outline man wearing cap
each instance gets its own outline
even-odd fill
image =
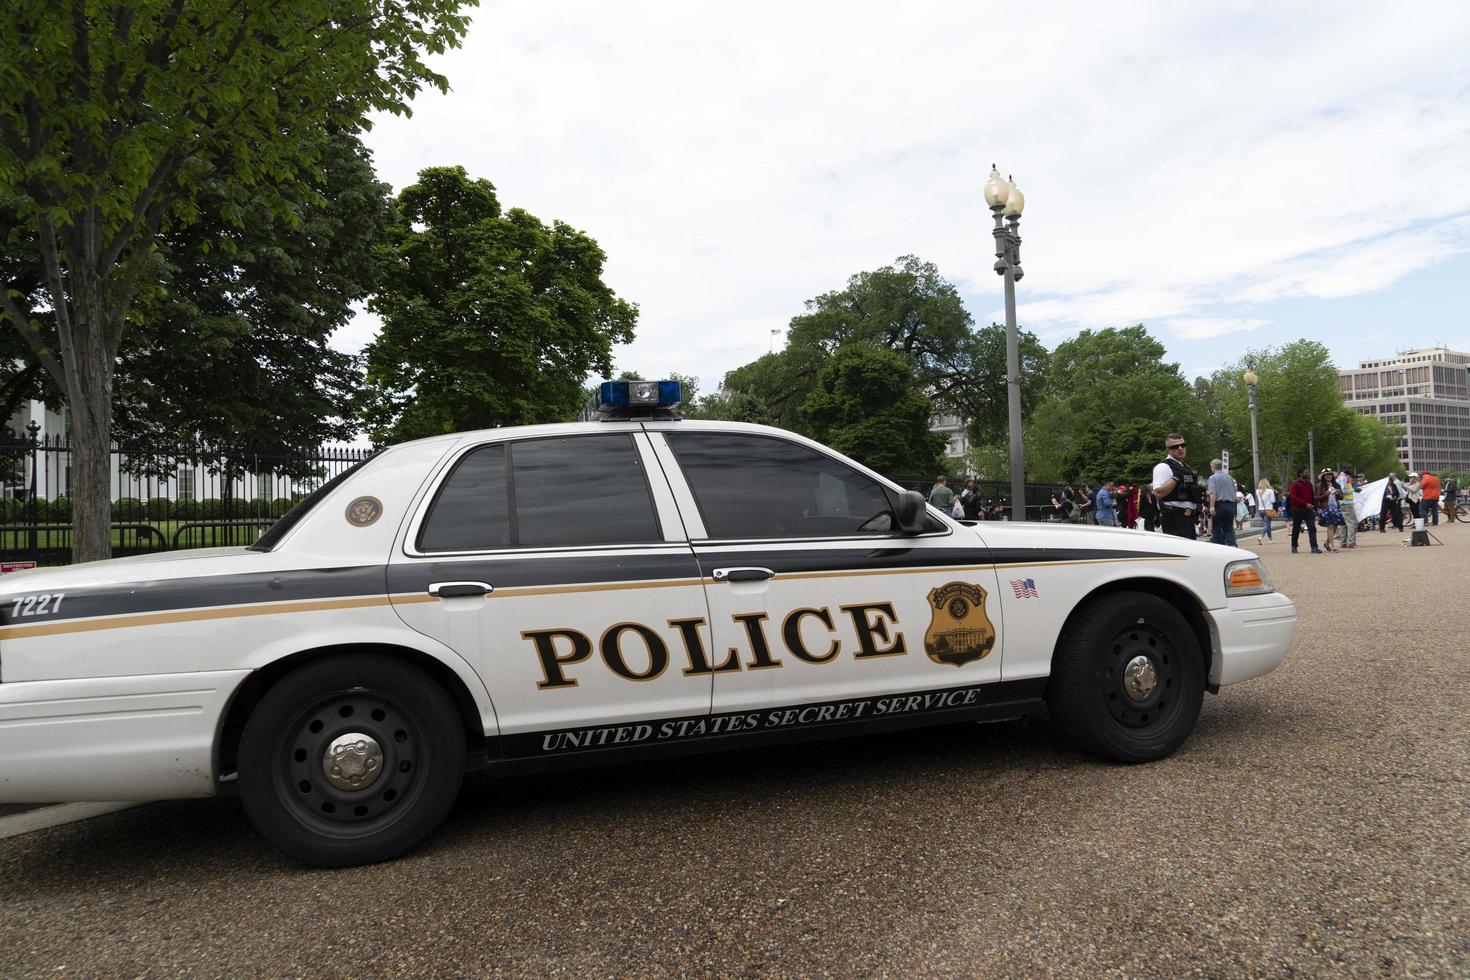
[[[1343,464],[1336,482],[1340,490],[1340,506],[1343,523],[1338,530],[1340,548],[1345,549],[1357,549],[1356,538],[1358,519],[1355,506],[1355,489],[1353,473],[1349,464]]]
[[[1165,533],[1190,539],[1196,538],[1196,523],[1203,495],[1203,489],[1197,473],[1185,463],[1186,443],[1182,436],[1173,432],[1166,437],[1166,458],[1153,469],[1152,488],[1159,503],[1162,528]]]

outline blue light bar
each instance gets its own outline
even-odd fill
[[[678,420],[677,406],[682,402],[682,390],[679,382],[672,380],[654,381],[607,381],[600,384],[597,397],[589,402],[580,415],[581,420],[615,421],[644,420]]]
[[[601,384],[599,395],[600,409],[622,408],[671,409],[681,404],[682,395],[680,382],[672,380],[654,381],[606,381]]]

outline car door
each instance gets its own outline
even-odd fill
[[[634,740],[645,727],[630,722],[708,714],[712,691],[711,675],[687,672],[681,640],[708,616],[697,565],[660,469],[646,470],[647,439],[636,426],[609,423],[595,431],[480,443],[461,450],[409,526],[400,553],[391,561],[388,576],[395,609],[410,626],[451,646],[477,667],[492,697],[509,754],[610,746]]]
[[[1000,680],[1003,638],[996,572],[978,535],[928,514],[929,531],[908,536],[895,531],[897,493],[851,462],[810,441],[747,430],[703,430],[650,424],[655,450],[670,476],[707,589],[716,668],[713,705],[715,713],[974,686]]]

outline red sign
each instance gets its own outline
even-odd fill
[[[14,562],[0,562],[0,574],[8,573],[20,570],[35,569],[37,565],[36,561],[18,561]]]

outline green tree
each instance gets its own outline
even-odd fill
[[[1004,328],[995,324],[977,331],[954,286],[942,278],[935,266],[912,255],[900,257],[895,264],[852,276],[844,289],[823,294],[806,302],[806,312],[791,319],[785,348],[727,373],[724,390],[749,395],[767,408],[782,427],[800,430],[803,424],[801,409],[821,370],[839,349],[854,343],[891,350],[905,358],[917,383],[939,408],[965,418],[975,440],[1004,438],[1007,412]],[[1018,341],[1022,357],[1023,409],[1033,405],[1040,394],[1036,380],[1047,353],[1034,336],[1022,330]]]
[[[44,273],[33,235],[20,218],[21,199],[0,193],[0,229],[10,229],[9,235],[0,242],[0,294],[8,295],[12,303],[36,320],[42,318],[47,304]],[[17,331],[0,329],[0,425],[6,424],[27,400],[36,399],[58,406],[64,399],[51,376],[41,365],[31,347]]]
[[[333,133],[321,153],[320,180],[291,223],[261,207],[244,227],[233,227],[223,216],[229,196],[209,187],[199,198],[199,219],[162,235],[159,256],[166,268],[165,291],[146,304],[147,313],[124,339],[115,390],[115,437],[121,444],[173,441],[212,447],[214,465],[232,477],[258,455],[299,457],[299,447],[350,437],[356,425],[348,406],[362,383],[356,357],[332,349],[328,338],[351,318],[353,303],[366,297],[376,284],[377,251],[389,224],[388,187],[376,179],[368,152],[354,133]],[[295,477],[306,472],[276,469]]]
[[[562,421],[574,417],[585,402],[583,380],[594,371],[610,375],[612,344],[632,340],[637,307],[617,297],[601,278],[605,255],[593,238],[557,220],[549,227],[522,209],[503,211],[490,181],[470,179],[462,167],[427,168],[397,199],[397,216],[386,253],[381,290],[369,306],[383,318],[383,329],[366,350],[367,374],[363,413],[369,433],[379,443],[484,427]]]
[[[1300,340],[1279,347],[1248,351],[1237,363],[1215,372],[1205,383],[1228,437],[1236,474],[1250,472],[1250,427],[1248,395],[1242,376],[1248,367],[1258,375],[1258,431],[1262,474],[1280,483],[1309,463],[1308,433],[1312,433],[1318,467],[1349,464],[1377,478],[1399,463],[1394,443],[1399,431],[1353,410],[1342,399],[1336,369],[1325,346],[1314,341]]]
[[[301,137],[334,125],[358,130],[370,111],[406,111],[408,99],[424,85],[448,86],[422,59],[459,42],[468,21],[459,11],[470,0],[260,0],[134,0],[130,2],[14,0],[0,14],[0,196],[16,198],[25,229],[11,229],[8,248],[29,239],[41,256],[50,317],[35,317],[8,288],[0,291],[0,310],[64,393],[71,408],[75,559],[105,558],[110,552],[109,456],[116,365],[125,333],[137,320],[136,302],[153,290],[159,235],[197,218],[199,196],[210,186],[240,195],[224,215],[236,225],[245,223],[244,201],[258,201],[290,221],[308,185],[298,178],[314,172],[320,140]]]
[[[1096,485],[1110,478],[1131,482],[1150,479],[1153,467],[1163,458],[1163,447],[1166,436],[1175,429],[1170,423],[1155,419],[1136,418],[1117,423],[1099,420],[1086,426],[1077,442],[1068,447],[1063,456],[1064,471],[1072,481],[1085,481]]]
[[[891,476],[927,474],[936,470],[944,444],[943,436],[929,430],[933,404],[915,383],[913,368],[905,358],[890,350],[853,342],[837,350],[820,372],[801,409],[813,437],[876,471]]]
[[[1134,459],[1149,455],[1143,441],[1159,430],[1160,437],[1151,449],[1156,461],[1163,458],[1162,435],[1176,430],[1198,445],[1204,434],[1204,416],[1191,388],[1175,364],[1164,361],[1165,348],[1141,325],[1085,332],[1058,345],[1049,358],[1043,378],[1044,398],[1029,417],[1025,441],[1028,479],[1042,481],[1092,481],[1102,476],[1139,476]],[[1115,467],[1128,462],[1127,471],[1097,473],[1097,466]]]

